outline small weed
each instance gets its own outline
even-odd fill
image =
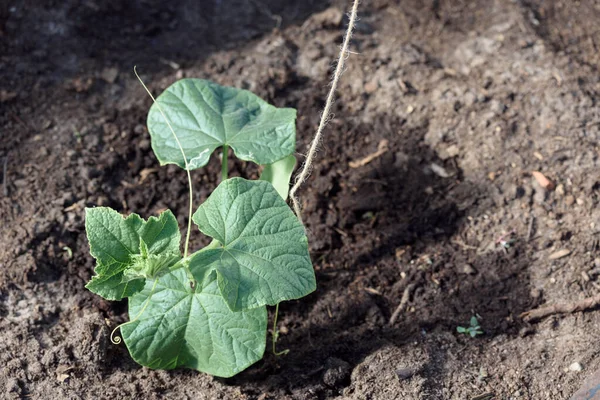
[[[476,316],[472,316],[470,320],[470,326],[468,327],[457,326],[457,332],[470,335],[473,338],[484,333],[481,329],[478,319]]]

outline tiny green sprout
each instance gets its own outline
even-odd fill
[[[67,246],[65,246],[61,249],[64,250],[66,252],[68,260],[73,258],[73,252],[71,248]]]
[[[78,130],[74,130],[73,135],[75,138],[77,142],[77,143],[81,143],[84,135],[84,133]]]
[[[472,316],[470,320],[470,326],[468,327],[457,326],[457,331],[458,333],[467,334],[471,336],[473,338],[484,333],[481,329],[481,328],[479,324],[478,319],[476,316]]]
[[[278,304],[283,301],[301,298],[316,290],[316,279],[309,253],[305,228],[286,202],[291,175],[295,165],[296,109],[273,107],[250,92],[198,79],[184,79],[174,83],[155,99],[140,79],[154,102],[149,112],[147,121],[153,150],[161,165],[173,163],[186,171],[189,189],[188,225],[183,243],[176,217],[169,209],[146,220],[136,214],[125,216],[107,207],[86,208],[85,224],[91,254],[96,260],[95,274],[85,287],[108,300],[128,299],[130,320],[114,329],[110,339],[115,343],[124,341],[133,359],[140,364],[155,369],[191,368],[221,377],[233,376],[262,358],[266,347],[267,323],[267,306],[276,306],[273,328],[273,352],[278,355],[287,353],[276,351]],[[221,182],[203,204],[193,210],[191,171],[203,167],[217,148],[221,148]],[[228,178],[227,157],[229,149],[239,159],[256,163],[264,168],[260,180]],[[188,252],[191,224],[213,240],[209,245],[194,252]],[[121,337],[112,337],[120,327]]]

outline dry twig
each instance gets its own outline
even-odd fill
[[[412,291],[415,288],[416,284],[412,283],[407,285],[403,293],[400,303],[392,315],[389,322],[390,326],[394,324],[408,302]]]
[[[352,168],[358,168],[368,164],[375,159],[379,157],[388,151],[388,147],[389,143],[387,139],[382,139],[378,145],[377,151],[362,158],[358,160],[352,161],[348,164]]]
[[[527,311],[521,314],[520,317],[527,322],[536,321],[551,315],[558,314],[568,314],[583,311],[588,311],[600,307],[600,294],[580,300],[575,302],[558,304],[543,307]]]

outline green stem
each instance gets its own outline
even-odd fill
[[[273,322],[272,335],[272,351],[275,356],[279,356],[288,354],[290,349],[286,349],[280,352],[276,352],[276,343],[278,339],[279,335],[279,332],[277,328],[277,322],[279,306],[279,302],[276,306],[274,318]]]
[[[139,81],[158,108],[173,136],[181,152],[187,175],[189,194],[189,206],[187,230],[184,248],[184,259],[187,258],[188,253],[191,230],[193,210],[193,192],[191,175],[186,155],[177,135],[172,127],[170,122],[163,111],[161,105],[156,100],[150,91],[144,83],[138,74],[135,65],[134,68],[134,72]],[[191,277],[191,273],[187,267],[186,268],[189,276]]]
[[[190,238],[192,222],[193,210],[193,194],[191,174],[189,169],[186,169],[188,181],[189,195],[189,204],[188,217],[187,230],[184,248],[184,258],[187,258],[189,247]]]
[[[222,162],[221,175],[222,181],[226,180],[228,176],[228,145],[223,145],[222,150]]]

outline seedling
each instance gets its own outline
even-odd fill
[[[470,320],[470,326],[468,327],[457,326],[457,332],[470,335],[473,338],[484,333],[481,329],[480,325],[479,324],[478,319],[476,316],[472,316]]]
[[[181,237],[176,218],[169,210],[145,220],[135,213],[125,217],[107,207],[86,208],[86,229],[92,255],[96,260],[95,275],[85,287],[108,300],[129,299],[129,322],[121,325],[121,335],[133,359],[140,364],[155,369],[186,367],[223,377],[233,376],[262,358],[266,346],[267,316],[266,305],[276,306],[282,301],[300,298],[316,290],[316,281],[308,250],[308,242],[304,227],[286,203],[291,173],[295,164],[295,109],[273,107],[250,92],[220,85],[206,80],[184,79],[173,84],[154,100],[147,119],[153,150],[161,164],[175,164],[184,169],[188,177],[190,198],[187,233],[181,253]],[[205,166],[213,152],[220,147],[222,151],[222,182],[193,214],[191,171]],[[229,148],[238,158],[264,166],[260,180],[255,181],[228,177],[227,161]],[[191,253],[188,249],[192,220],[212,241],[207,247]]]

